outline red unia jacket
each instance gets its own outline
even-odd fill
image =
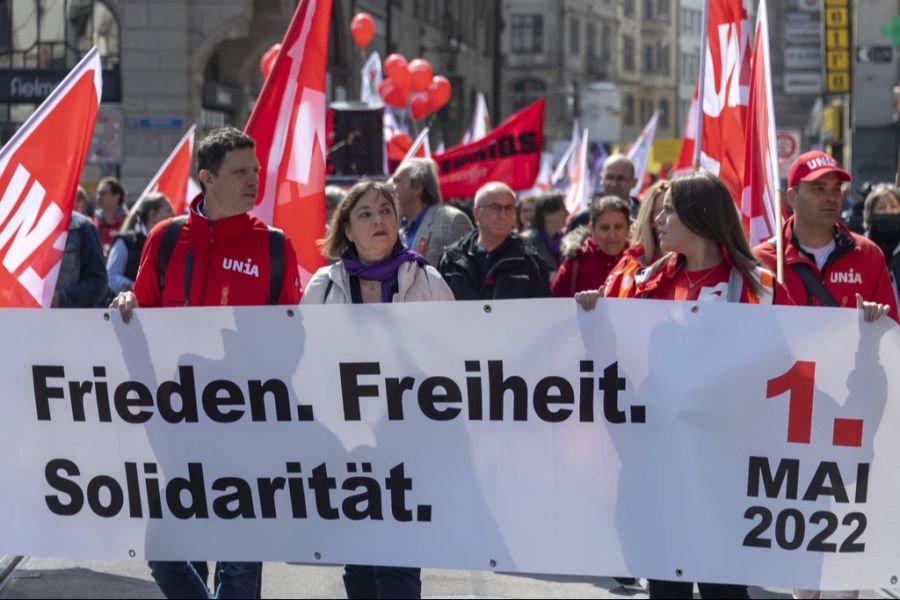
[[[249,306],[270,304],[269,241],[268,227],[263,221],[247,213],[212,222],[199,213],[197,207],[202,200],[200,196],[192,202],[190,214],[178,237],[165,272],[164,289],[160,291],[158,283],[158,255],[164,233],[171,219],[159,223],[150,232],[143,251],[134,290],[139,305],[143,307],[205,306]],[[302,294],[296,256],[290,241],[285,237],[283,280],[277,304],[287,305],[298,304]],[[189,264],[192,274],[186,303],[185,274]]]
[[[841,306],[855,308],[857,292],[865,300],[890,305],[889,315],[899,323],[897,302],[892,290],[890,278],[882,252],[873,242],[852,232],[840,222],[835,225],[835,248],[821,273],[814,260],[803,252],[793,234],[795,217],[791,217],[785,224],[783,230],[785,253],[784,282],[792,299],[799,305],[820,306],[819,300],[812,293],[808,293],[802,280],[792,266],[799,263],[808,264]],[[766,241],[754,248],[754,255],[768,268],[774,271],[776,267],[776,251],[774,243]]]

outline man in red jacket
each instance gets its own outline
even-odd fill
[[[851,177],[834,158],[821,151],[810,151],[799,156],[789,167],[787,201],[795,213],[783,227],[784,249],[784,283],[794,301],[799,305],[819,306],[864,307],[867,320],[874,320],[886,312],[896,321],[900,321],[890,279],[881,250],[869,240],[852,232],[839,220],[842,200],[842,183],[850,181]],[[754,254],[769,270],[776,271],[776,248],[773,240],[761,244],[754,249]]]
[[[197,148],[198,176],[203,193],[192,201],[189,217],[164,220],[152,229],[145,244],[133,292],[123,292],[113,302],[110,308],[119,309],[125,322],[129,321],[135,307],[286,305],[297,305],[302,294],[296,256],[290,241],[279,231],[269,229],[266,224],[248,212],[254,207],[258,188],[260,167],[255,155],[253,139],[233,127],[213,131]],[[217,591],[211,595],[207,588],[205,563],[173,562],[150,562],[151,573],[167,598],[207,597],[260,598],[261,562],[220,562],[217,566]]]

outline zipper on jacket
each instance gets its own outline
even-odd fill
[[[187,306],[190,304],[190,299],[192,276],[194,261],[194,248],[189,248],[185,259],[184,278],[184,305]]]

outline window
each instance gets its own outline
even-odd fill
[[[670,0],[657,0],[657,16],[659,20],[669,21],[671,16],[670,9]]]
[[[623,5],[624,13],[625,17],[631,18],[635,17],[635,4],[634,0],[624,0]]]
[[[634,38],[630,36],[623,36],[623,60],[624,70],[634,72],[636,63],[635,61],[636,45]]]
[[[654,73],[654,61],[653,57],[654,51],[654,47],[650,45],[645,45],[643,49],[643,71],[646,73]]]
[[[691,8],[682,8],[681,15],[681,31],[688,34],[699,35],[702,33],[702,11],[690,9]]]
[[[526,78],[514,82],[513,87],[513,103],[515,111],[521,110],[541,97],[546,95],[547,90],[547,86],[545,82],[534,78]]]
[[[97,45],[105,68],[119,63],[119,25],[114,15],[104,3],[98,0],[0,0],[0,68],[27,69],[51,69],[66,70],[72,68],[91,47]]]
[[[661,99],[659,105],[659,118],[658,123],[661,128],[667,128],[671,125],[669,124],[670,118],[670,107],[668,99]]]
[[[574,17],[570,19],[569,35],[570,45],[570,53],[577,56],[581,53],[580,34],[580,21]]]
[[[634,111],[634,100],[633,96],[629,95],[625,95],[624,100],[624,108],[623,121],[626,126],[633,126],[635,118]]]
[[[643,17],[648,20],[653,19],[654,17],[654,0],[645,0],[644,5],[644,13]]]
[[[657,41],[657,55],[658,53],[657,63],[659,72],[666,76],[670,75],[671,70],[670,51],[670,43],[666,40]]]
[[[586,53],[589,58],[593,58],[598,54],[597,49],[598,49],[597,38],[597,28],[595,23],[588,23],[586,27]]]
[[[514,15],[511,20],[512,46],[512,51],[518,53],[539,53],[543,52],[543,15]]]
[[[612,54],[611,47],[612,39],[611,28],[608,23],[604,22],[602,26],[602,42],[601,40],[602,56],[607,60]]]
[[[680,81],[683,83],[692,83],[696,81],[699,75],[699,53],[680,53]]]

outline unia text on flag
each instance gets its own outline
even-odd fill
[[[573,215],[578,212],[587,208],[591,190],[588,179],[588,171],[589,171],[587,150],[588,148],[588,130],[584,129],[580,136],[580,141],[577,149],[574,154],[574,168],[573,175],[566,190],[565,203],[566,208],[569,214]]]
[[[770,238],[779,232],[776,215],[780,208],[776,206],[776,195],[779,185],[779,171],[769,54],[767,13],[765,1],[760,1],[754,40],[745,154],[744,185],[741,201],[741,210],[745,227],[749,233],[750,243],[754,246]]]
[[[281,49],[258,97],[245,129],[256,141],[256,153],[261,165],[259,193],[254,213],[265,222],[283,230],[292,242],[297,254],[302,279],[305,284],[315,271],[325,263],[316,243],[325,233],[326,108],[325,80],[329,28],[332,0],[300,0],[282,43]]]
[[[159,170],[139,197],[132,209],[136,210],[145,197],[152,192],[160,192],[168,198],[176,215],[184,214],[192,197],[189,193],[191,168],[194,146],[196,125],[193,125],[184,135],[167,158]]]
[[[99,51],[93,47],[20,128],[0,151],[0,307],[50,307],[66,241],[76,190],[91,141],[96,117],[102,94],[102,70]]]
[[[634,172],[637,182],[630,192],[633,197],[639,196],[644,186],[645,175],[651,149],[653,145],[659,114],[657,110],[652,116],[626,154],[634,166]]]
[[[706,39],[702,41],[704,57],[701,62],[700,93],[701,117],[698,121],[699,135],[695,155],[701,167],[719,177],[728,187],[737,204],[741,196],[745,147],[744,141],[750,77],[749,30],[746,11],[741,0],[706,0]]]

